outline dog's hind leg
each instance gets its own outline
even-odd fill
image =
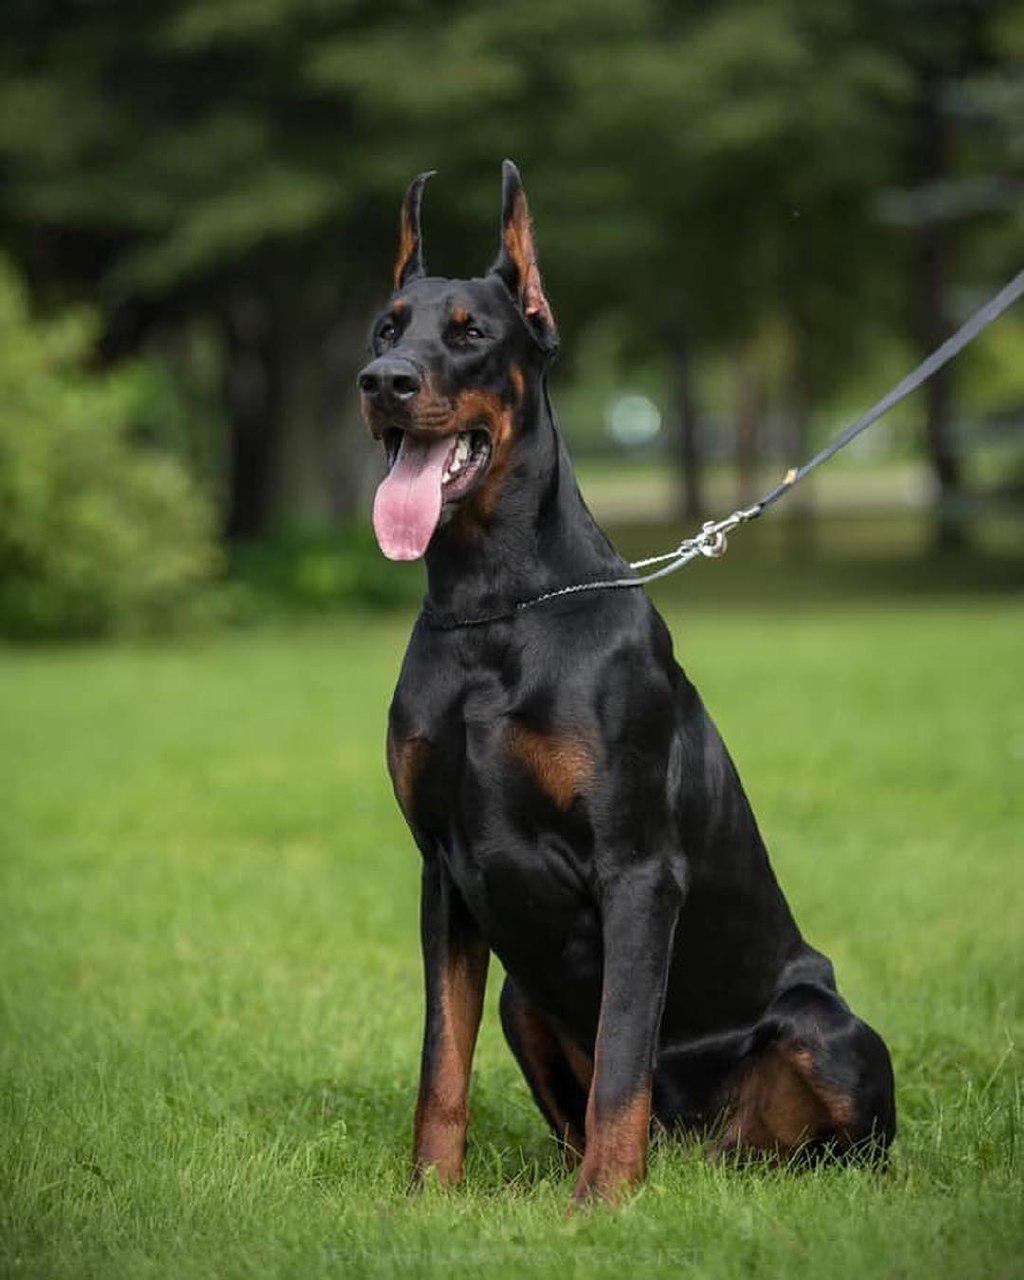
[[[810,983],[790,988],[772,1003],[756,1035],[756,1044],[733,1075],[726,1090],[725,1121],[717,1152],[762,1152],[782,1159],[832,1157],[877,1159],[883,1156],[896,1132],[892,1069],[887,1048],[874,1030],[855,1016],[835,992]]]
[[[564,1038],[510,978],[506,978],[500,997],[500,1017],[505,1036],[529,1086],[535,1101],[557,1138],[566,1168],[573,1168],[581,1161],[585,1147],[585,1120],[591,1064],[582,1052]]]

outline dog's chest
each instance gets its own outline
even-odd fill
[[[589,897],[588,866],[593,842],[587,800],[600,766],[594,738],[555,719],[532,716],[519,688],[487,670],[462,681],[453,697],[441,698],[436,670],[425,683],[403,678],[393,706],[389,734],[389,764],[399,803],[422,848],[442,856],[478,918],[492,921],[495,931],[515,930],[529,916],[537,924],[575,909]]]
[[[499,813],[518,816],[535,825],[563,825],[557,820],[577,810],[595,780],[599,762],[595,735],[550,716],[538,716],[516,687],[486,673],[464,682],[457,695],[445,700],[411,682],[403,682],[396,695],[389,726],[388,749],[389,770],[406,819],[440,837],[455,829],[475,828],[479,816],[494,821]]]

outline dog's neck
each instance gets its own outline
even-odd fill
[[[486,522],[460,509],[436,531],[426,554],[430,612],[439,617],[471,620],[509,612],[520,602],[574,583],[624,575],[626,567],[596,523],[579,492],[569,455],[552,415],[544,381],[538,379],[523,415],[493,512]]]

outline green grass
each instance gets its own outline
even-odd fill
[[[737,757],[787,891],[808,937],[833,955],[844,992],[893,1047],[902,1124],[890,1173],[832,1169],[806,1174],[709,1166],[692,1147],[658,1146],[646,1187],[618,1212],[563,1219],[570,1186],[501,1038],[494,1014],[495,972],[475,1072],[467,1184],[410,1199],[404,1189],[421,1015],[417,924],[417,857],[396,813],[383,772],[383,722],[408,619],[326,621],[170,646],[0,652],[0,744],[4,783],[0,904],[0,1267],[8,1276],[49,1277],[463,1276],[952,1277],[1019,1277],[1024,1246],[1021,1032],[1024,951],[1022,604],[965,596],[954,601],[822,610],[672,610],[677,645]]]

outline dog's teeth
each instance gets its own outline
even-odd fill
[[[448,482],[456,476],[470,459],[472,455],[472,449],[469,432],[458,434],[452,454],[442,473],[442,482]]]

